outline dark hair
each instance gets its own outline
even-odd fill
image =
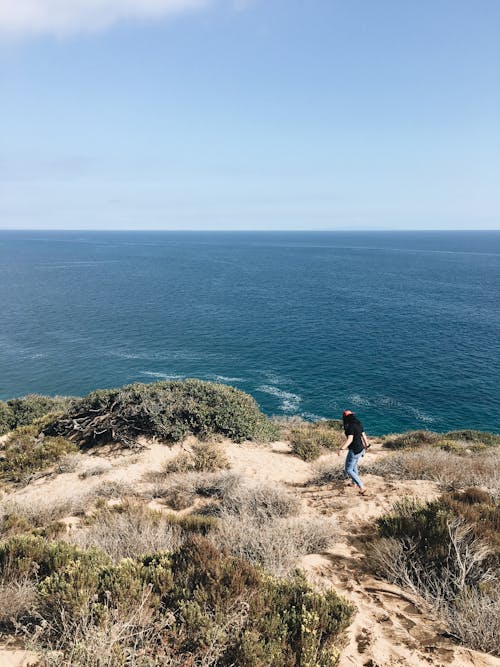
[[[351,413],[342,417],[343,421],[344,431],[345,431],[348,425],[355,424],[362,426],[361,422],[359,420],[354,413]]]

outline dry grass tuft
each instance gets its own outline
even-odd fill
[[[164,469],[164,473],[195,472],[213,472],[224,469],[228,469],[230,466],[229,462],[221,446],[214,442],[200,442],[193,444],[190,451],[182,452],[173,459],[166,462]]]
[[[121,480],[103,480],[92,492],[96,498],[100,498],[115,499],[134,495],[135,492],[132,484]]]
[[[79,475],[79,479],[84,479],[95,476],[99,476],[104,474],[112,470],[112,465],[107,462],[102,462],[97,464],[82,471]]]
[[[76,471],[80,467],[82,460],[81,455],[77,454],[68,454],[59,460],[55,465],[54,470],[56,474],[71,473]]]
[[[36,528],[43,528],[65,517],[83,515],[91,502],[89,494],[84,494],[79,496],[62,496],[51,498],[37,498],[36,502],[29,500],[19,498],[15,500],[9,499],[5,500],[0,506],[0,519],[6,515],[15,515],[24,519]]]
[[[181,530],[160,512],[156,512],[135,501],[129,501],[119,506],[104,509],[97,513],[92,524],[78,529],[69,534],[67,540],[85,549],[92,547],[97,547],[106,553],[116,562],[123,558],[133,558],[146,554],[164,550],[171,551],[179,547],[181,543]]]
[[[36,597],[35,584],[28,579],[22,579],[19,581],[0,581],[0,626],[10,625],[20,621],[32,610],[35,604]]]
[[[251,516],[237,516],[230,514],[222,514],[220,519],[217,530],[210,534],[210,538],[220,549],[228,549],[232,554],[264,567],[277,576],[284,576],[297,566],[298,560],[304,555],[322,552],[333,542],[336,530],[332,519],[312,518],[273,519],[263,523],[256,521]]]
[[[461,455],[431,447],[423,447],[413,450],[394,452],[364,467],[364,472],[392,479],[412,479],[431,480],[441,484],[444,488],[452,490],[470,487],[483,487],[494,492],[498,489],[500,478],[500,459],[493,450],[488,453],[472,453],[468,455]]]
[[[255,521],[263,521],[276,518],[284,518],[294,516],[300,512],[301,504],[299,499],[280,485],[261,482],[255,485],[240,484],[226,489],[224,493],[220,495],[220,512],[223,514],[252,517]]]

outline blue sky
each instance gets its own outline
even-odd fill
[[[500,229],[500,3],[496,0],[420,0],[414,3],[397,0],[133,0],[2,0],[0,11],[0,84],[2,137],[0,147],[0,228],[142,229]]]

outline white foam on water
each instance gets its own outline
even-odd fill
[[[291,392],[284,391],[278,387],[271,385],[260,385],[256,390],[263,392],[281,399],[281,409],[285,412],[292,413],[297,411],[300,403],[302,400],[300,396]]]
[[[207,377],[205,378],[218,382],[243,382],[247,381],[243,378],[237,377],[232,377],[221,375],[214,374],[210,374],[205,376]]]
[[[300,416],[307,420],[313,421],[315,421],[313,422],[326,420],[327,418],[323,416],[308,412],[302,412],[301,411]]]
[[[389,409],[396,409],[411,415],[416,418],[416,419],[425,423],[431,423],[435,421],[435,419],[418,408],[404,403],[394,397],[386,396],[377,396],[370,398],[364,397],[358,394],[353,394],[347,397],[355,407],[383,407]]]
[[[159,372],[151,371],[140,371],[142,375],[159,379],[168,380],[184,379],[187,376],[176,374],[171,374]]]

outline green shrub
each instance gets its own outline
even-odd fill
[[[0,574],[10,579],[21,578],[26,575],[40,580],[65,567],[79,558],[82,552],[78,547],[60,541],[50,542],[40,536],[28,535],[18,535],[10,538],[0,543]]]
[[[434,432],[423,430],[418,430],[416,431],[410,431],[402,434],[390,435],[384,439],[384,446],[393,449],[397,449],[415,447],[435,444],[442,436]]]
[[[31,394],[20,398],[11,399],[7,401],[7,405],[13,416],[12,423],[12,427],[15,428],[32,424],[35,420],[40,418],[49,413],[60,413],[66,411],[71,403],[72,399],[68,397],[52,397],[36,394]]]
[[[289,433],[290,444],[293,452],[305,461],[312,461],[318,458],[322,453],[324,449],[331,450],[338,449],[344,440],[343,432],[337,427],[337,420],[330,420],[326,421],[320,421],[312,423],[304,422],[297,427],[291,429]]]
[[[303,429],[295,429],[291,431],[290,440],[290,445],[293,452],[295,454],[304,461],[309,462],[316,460],[321,455],[322,451],[321,446],[317,443],[312,435],[307,431]]]
[[[386,436],[384,440],[384,446],[393,449],[412,448],[424,446],[435,446],[450,452],[458,452],[468,449],[475,451],[480,451],[489,446],[496,446],[500,444],[500,435],[486,432],[471,430],[462,430],[452,431],[442,434],[424,430],[410,431],[405,433]]]
[[[35,528],[31,522],[26,517],[13,513],[6,513],[0,520],[0,536],[3,538],[8,537],[13,535],[31,533]]]
[[[460,430],[450,431],[444,434],[444,437],[449,440],[456,441],[463,441],[467,443],[480,444],[491,446],[496,446],[500,445],[500,435],[482,431],[472,430]]]
[[[56,649],[66,656],[71,656],[71,664],[84,666],[87,654],[81,646],[74,652],[83,637],[99,637],[99,628],[106,632],[111,618],[115,629],[112,655],[106,664],[123,667],[127,664],[146,664],[159,667],[173,658],[181,665],[185,655],[188,664],[245,665],[249,667],[293,667],[301,666],[333,667],[339,657],[335,642],[351,620],[354,609],[331,589],[322,593],[314,590],[300,572],[285,581],[271,577],[244,560],[222,553],[202,537],[193,536],[172,554],[158,553],[135,559],[127,558],[114,565],[100,552],[93,549],[83,550],[61,543],[48,543],[39,538],[12,538],[0,546],[0,564],[9,561],[12,575],[17,564],[16,577],[25,574],[37,575],[35,608],[43,621],[36,632],[47,650]],[[146,625],[155,629],[146,643],[135,641]],[[140,663],[139,655],[149,659]]]
[[[14,426],[15,421],[14,414],[11,408],[4,402],[0,400],[0,436],[10,431]]]
[[[254,398],[230,386],[192,379],[183,381],[168,381],[149,384],[138,383],[115,389],[94,391],[83,399],[75,400],[67,414],[48,427],[47,434],[64,436],[86,445],[98,442],[119,442],[126,446],[135,446],[139,435],[155,437],[164,442],[177,442],[191,433],[203,439],[219,434],[237,441],[249,440],[276,439],[279,435],[279,429],[261,413]]]
[[[421,502],[416,499],[406,498],[395,503],[390,514],[378,518],[377,523],[380,536],[386,538],[394,538],[412,541],[416,546],[417,553],[425,558],[426,562],[435,566],[443,566],[447,560],[449,535],[448,531],[448,523],[451,517],[451,513],[449,507],[440,501],[429,503]]]
[[[40,434],[37,426],[33,424],[29,426],[22,426],[10,433],[3,446],[3,457],[0,461],[0,477],[7,480],[16,482],[28,475],[44,469],[48,467],[69,453],[77,451],[77,447],[72,443],[60,437],[51,437]]]
[[[98,589],[98,585],[102,570],[108,566],[109,559],[103,552],[96,549],[81,550],[74,547],[70,557],[66,559],[66,563],[56,568],[52,568],[51,574],[40,581],[37,587],[37,604],[39,612],[51,625],[56,632],[58,624],[62,622],[63,617],[76,617],[87,608]],[[55,543],[60,546],[65,543]]]

